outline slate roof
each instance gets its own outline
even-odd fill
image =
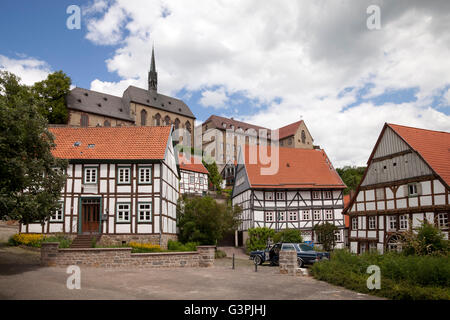
[[[159,126],[155,127],[98,127],[76,128],[69,127],[55,128],[49,128],[49,130],[55,137],[56,148],[52,149],[52,153],[55,157],[64,159],[75,160],[87,159],[94,160],[155,160],[164,159],[165,153],[171,130],[171,126]],[[74,145],[78,142],[79,146]]]
[[[243,122],[232,119],[219,116],[215,115],[211,115],[204,123],[206,123],[210,121],[214,124],[215,128],[224,130],[229,129],[231,129],[231,126],[234,126],[234,130],[236,130],[240,128],[245,131],[248,129],[253,129],[257,131],[257,133],[259,129],[266,129],[268,134],[272,131],[269,129],[264,127],[258,126]],[[227,125],[224,128],[223,124]]]
[[[207,174],[209,173],[205,166],[202,163],[202,162],[201,158],[195,158],[199,161],[194,161],[194,157],[192,155],[189,160],[187,157],[186,157],[181,153],[179,153],[179,164],[180,170],[184,170],[189,171],[203,173]],[[200,163],[195,163],[198,162]]]
[[[273,152],[279,152],[279,162],[278,171],[273,175],[261,175],[261,168],[269,168],[270,164],[264,165],[258,156],[258,163],[250,164],[249,153],[249,149],[256,148],[257,150],[260,146],[250,148],[247,144],[245,147],[245,165],[250,184],[252,188],[335,188],[342,189],[346,187],[341,179],[333,167],[324,150],[318,149],[303,149],[276,147],[267,147],[269,156]]]
[[[450,186],[450,132],[435,131],[404,126],[392,124],[386,124],[391,128],[415,151],[420,154],[420,155],[433,170]]]
[[[130,112],[130,101],[151,107],[195,119],[195,117],[189,107],[181,100],[157,93],[156,91],[143,89],[132,86],[130,86],[123,92],[123,97],[119,97],[90,90],[76,87],[70,91],[66,98],[67,107],[71,109],[100,115],[133,122],[136,121]]]

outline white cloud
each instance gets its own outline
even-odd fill
[[[124,80],[116,84],[93,81],[93,87],[117,90],[130,80],[145,88],[152,42],[155,42],[159,91],[171,95],[182,89],[192,91],[219,86],[217,91],[203,90],[202,105],[217,106],[228,101],[226,97],[238,92],[250,100],[269,104],[268,108],[254,108],[255,112],[252,116],[241,116],[242,120],[272,128],[276,128],[299,119],[301,114],[318,145],[324,147],[336,166],[347,164],[364,164],[384,123],[390,122],[433,129],[450,131],[450,116],[429,107],[434,96],[449,84],[450,64],[450,1],[399,0],[386,2],[379,0],[349,1],[296,1],[286,0],[261,3],[255,0],[234,1],[190,0],[152,1],[118,0],[109,4],[102,14],[89,20],[87,38],[98,44],[118,44],[119,48],[106,62],[109,72],[116,72]],[[417,88],[416,102],[400,104],[386,103],[378,107],[368,102],[343,111],[346,106],[356,101],[358,90],[370,82],[374,84],[365,97],[374,97],[391,90]],[[382,30],[369,31],[366,26],[366,8],[372,4],[380,4]],[[339,95],[345,88],[355,88],[345,94]],[[273,102],[276,97],[282,98],[280,104]]]
[[[202,96],[199,101],[202,106],[207,107],[212,107],[215,109],[222,109],[227,108],[226,103],[229,99],[224,89],[225,88],[220,88],[216,90],[206,90],[202,92]]]
[[[444,105],[449,106],[450,106],[450,89],[448,89],[446,93],[445,93],[443,97],[444,101]]]
[[[49,65],[44,61],[34,58],[30,57],[20,54],[19,59],[11,58],[0,54],[0,71],[8,71],[15,74],[16,76],[20,77],[23,84],[30,85],[34,84],[36,82],[44,80],[51,71]]]

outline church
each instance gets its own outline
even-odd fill
[[[155,60],[154,49],[152,49],[152,53],[150,70],[148,74],[148,88],[144,89],[133,86],[129,86],[120,97],[77,87],[71,90],[66,99],[66,103],[69,115],[68,122],[68,126],[81,127],[104,127],[127,126],[162,126],[173,125],[175,130],[180,129],[185,129],[190,136],[190,143],[185,145],[193,145],[193,133],[195,117],[189,107],[181,100],[158,93],[157,87],[158,81],[158,77]],[[182,142],[183,136],[178,140]]]

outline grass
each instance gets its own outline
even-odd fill
[[[346,250],[335,250],[329,261],[322,261],[313,265],[311,269],[313,275],[316,279],[324,281],[363,293],[375,295],[392,299],[425,300],[450,300],[450,256],[408,256],[397,253],[387,253],[383,255],[376,253],[366,253],[359,256],[350,253]],[[376,265],[380,267],[381,275],[381,290],[368,290],[367,285],[367,280],[370,275],[366,271],[369,265]]]

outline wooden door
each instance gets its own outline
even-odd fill
[[[99,233],[100,219],[100,199],[83,199],[82,202],[82,218],[81,216],[82,222],[82,233]]]

